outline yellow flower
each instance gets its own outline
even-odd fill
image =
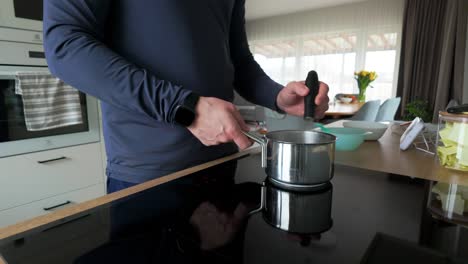
[[[376,80],[378,76],[376,72],[374,71],[370,71],[362,70],[358,72],[354,72],[355,79],[359,82],[359,85],[363,85],[366,86],[370,84],[372,82]]]

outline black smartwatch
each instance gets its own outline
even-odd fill
[[[178,105],[175,109],[174,113],[173,120],[175,123],[180,125],[186,127],[190,126],[194,121],[196,117],[196,113],[195,109],[200,97],[196,94],[192,92],[185,98],[182,104]]]

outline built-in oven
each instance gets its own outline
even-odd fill
[[[42,31],[43,9],[43,0],[0,0],[0,27],[29,30],[36,31]]]
[[[3,157],[70,146],[96,142],[100,141],[100,135],[97,99],[79,92],[81,108],[82,123],[74,125],[67,126],[39,131],[28,131],[26,124],[22,96],[15,93],[16,75],[17,72],[31,72],[46,71],[48,67],[16,67],[6,66],[10,70],[5,72],[5,66],[0,65],[0,157]]]
[[[15,88],[18,72],[45,72],[49,73],[43,47],[42,23],[43,13],[43,0],[0,0],[0,158],[10,156],[64,147],[96,142],[100,141],[98,106],[97,99],[79,92],[81,109],[82,123],[74,125],[40,131],[27,131],[23,101],[21,95],[16,95]]]
[[[43,0],[0,0],[0,65],[42,66],[46,65],[44,56],[42,26],[43,28]]]
[[[55,128],[43,131],[28,131],[26,124],[23,101],[20,95],[15,94],[15,81],[6,79],[4,80],[0,80],[0,109],[2,110],[0,113],[0,143],[29,139],[51,136],[85,132],[89,131],[89,127],[87,113],[87,107],[86,96],[80,92],[81,115],[83,120],[81,124],[67,126],[60,128]]]

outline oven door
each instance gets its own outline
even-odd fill
[[[3,157],[40,151],[57,148],[96,142],[100,141],[100,134],[98,120],[97,100],[90,96],[80,93],[81,104],[83,123],[81,124],[46,130],[42,131],[28,131],[26,127],[22,100],[21,96],[15,94],[15,78],[13,74],[8,76],[4,73],[0,75],[0,157]]]

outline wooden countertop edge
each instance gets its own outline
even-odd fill
[[[114,193],[79,204],[68,207],[58,211],[9,226],[0,229],[0,241],[7,238],[11,238],[31,230],[48,224],[86,211],[112,202],[131,195],[180,178],[205,169],[245,156],[260,153],[262,149],[258,146],[255,146],[248,149],[229,156],[180,171],[142,184]],[[1,257],[0,259],[0,264],[3,264]]]

